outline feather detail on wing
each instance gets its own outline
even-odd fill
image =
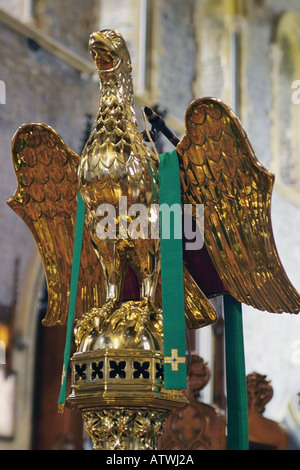
[[[215,98],[204,98],[193,101],[186,110],[186,133],[177,147],[179,158],[183,203],[204,204],[205,229],[204,234],[205,245],[221,280],[230,293],[239,301],[264,311],[296,313],[300,311],[300,296],[290,282],[281,263],[276,249],[271,222],[270,208],[274,179],[274,175],[268,171],[259,163],[244,131],[238,119],[231,109]]]
[[[188,330],[198,329],[213,324],[218,318],[217,312],[211,303],[192,276],[187,267],[183,265],[184,295],[185,323]],[[156,294],[155,298],[156,304],[160,309],[162,306],[162,301],[161,282],[159,282],[156,289]]]
[[[42,324],[49,326],[66,323],[67,319],[70,290],[70,285],[78,191],[79,187],[77,175],[77,168],[80,162],[80,157],[66,146],[58,134],[50,127],[43,124],[28,124],[20,127],[15,134],[12,143],[12,157],[18,185],[16,192],[6,203],[22,218],[31,232],[38,247],[45,271],[48,289],[48,309]],[[102,273],[99,262],[91,244],[86,226],[82,246],[82,252],[75,314],[76,318],[80,318],[83,312],[100,305],[104,302],[103,284],[101,280]]]

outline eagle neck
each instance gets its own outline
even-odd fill
[[[102,121],[106,121],[110,116],[115,117],[116,121],[121,118],[125,120],[129,119],[132,120],[134,104],[134,98],[132,78],[131,73],[124,73],[120,72],[119,74],[113,74],[104,79],[101,80],[100,85],[100,104],[97,119],[98,126]]]

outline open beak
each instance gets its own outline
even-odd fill
[[[90,35],[89,44],[90,49],[92,53],[106,52],[110,50],[111,46],[110,42],[106,37],[105,35],[100,32],[96,32]]]

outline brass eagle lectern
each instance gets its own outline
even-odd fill
[[[19,187],[7,203],[25,222],[37,243],[43,263],[48,287],[48,309],[43,324],[49,326],[67,323],[71,289],[75,225],[78,214],[78,199],[82,198],[85,210],[75,306],[74,337],[76,350],[71,359],[71,390],[66,399],[66,405],[82,413],[86,430],[92,437],[95,449],[155,449],[157,440],[163,429],[165,420],[171,411],[186,404],[182,390],[168,390],[164,388],[163,321],[160,274],[161,262],[159,237],[133,237],[129,232],[137,219],[129,210],[134,203],[146,207],[148,216],[140,231],[148,229],[158,215],[152,208],[159,200],[158,176],[160,159],[146,144],[138,128],[135,112],[131,62],[126,43],[119,33],[113,30],[106,30],[90,35],[90,50],[100,78],[100,105],[92,130],[81,156],[69,149],[58,134],[50,127],[40,123],[23,125],[17,130],[12,143],[12,157]],[[205,225],[204,241],[206,250],[226,291],[239,301],[270,312],[299,312],[300,297],[287,278],[276,251],[270,220],[270,202],[274,176],[259,164],[238,119],[229,108],[217,99],[204,98],[192,102],[186,112],[186,132],[176,148],[180,171],[182,204],[203,204]],[[186,263],[183,268],[185,317],[188,330],[214,323],[217,314]],[[140,297],[124,300],[122,296],[125,274],[130,267],[139,277]],[[174,349],[170,359],[175,369],[183,360]],[[120,216],[121,203],[127,206]]]

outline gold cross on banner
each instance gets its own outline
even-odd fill
[[[167,364],[171,364],[171,370],[174,371],[178,371],[178,364],[181,363],[181,364],[185,363],[186,360],[185,357],[178,357],[178,349],[171,349],[171,357],[166,357],[164,358],[164,362]]]

